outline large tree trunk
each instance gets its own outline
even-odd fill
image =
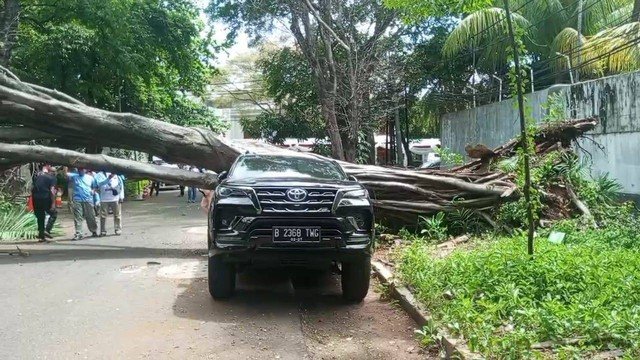
[[[186,128],[131,114],[112,113],[67,101],[54,99],[46,93],[14,80],[13,87],[0,86],[0,118],[5,116],[22,126],[38,128],[48,133],[51,128],[106,145],[141,150],[167,159],[196,165],[217,171],[227,169],[239,154],[249,152],[260,154],[292,154],[288,150],[258,141],[243,140],[223,142],[206,130]],[[418,214],[426,215],[441,211],[450,211],[459,208],[472,209],[480,213],[491,210],[500,202],[512,199],[516,188],[512,175],[499,172],[488,172],[485,158],[448,171],[408,170],[340,162],[347,173],[355,176],[370,190],[376,208],[394,217],[411,221]],[[66,150],[36,146],[0,144],[0,164],[37,161],[88,167],[188,185],[211,188],[215,180],[204,175],[190,174],[186,171],[153,166],[99,155],[89,155]],[[545,126],[536,135],[536,151],[541,153],[568,148],[573,140],[594,127],[596,122],[593,118]],[[515,155],[519,141],[514,140],[488,153],[495,157]],[[15,90],[23,86],[29,87],[25,91]]]
[[[345,155],[344,150],[336,115],[335,103],[331,99],[324,97],[326,98],[321,99],[322,104],[321,109],[322,114],[328,124],[327,129],[331,143],[332,157],[339,160],[345,160]]]
[[[197,165],[218,172],[227,168],[238,155],[237,151],[219,139],[209,129],[187,128],[165,122],[128,113],[116,113],[44,97],[16,90],[17,83],[14,88],[0,86],[0,96],[3,100],[0,109],[1,118],[32,128],[46,131],[53,127],[60,133],[81,134],[98,142],[105,146],[112,146],[128,149],[134,149],[155,154],[168,161]],[[7,78],[5,83],[12,83]]]
[[[211,174],[195,172],[149,164],[107,156],[100,154],[87,154],[74,151],[36,145],[36,146],[0,143],[0,158],[7,158],[14,162],[40,162],[73,167],[84,167],[99,171],[106,171],[121,174],[125,174],[131,177],[144,178],[202,188],[213,189],[217,181],[216,176]]]

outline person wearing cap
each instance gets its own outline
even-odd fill
[[[95,177],[98,188],[101,201],[100,204],[100,236],[106,236],[106,221],[110,212],[112,212],[114,216],[114,230],[116,235],[121,235],[122,228],[121,217],[121,203],[124,196],[124,189],[122,181],[118,175],[102,171],[97,173]]]
[[[41,169],[36,175],[33,180],[32,195],[34,214],[37,220],[38,232],[38,238],[40,242],[46,241],[46,238],[52,238],[51,232],[57,217],[57,211],[55,205],[57,180],[52,174],[52,169],[50,165],[44,164]],[[47,213],[50,219],[45,224],[45,220]]]
[[[83,229],[82,223],[85,221],[93,237],[97,237],[97,225],[93,206],[94,198],[93,194],[97,188],[97,184],[94,178],[90,175],[82,168],[78,168],[77,171],[67,172],[68,179],[73,189],[73,208],[75,231],[75,235],[73,240],[79,240],[83,238]]]

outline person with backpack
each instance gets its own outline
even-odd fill
[[[57,178],[52,175],[52,168],[49,164],[44,164],[41,169],[36,175],[33,180],[33,185],[31,194],[33,203],[34,214],[37,220],[38,232],[38,238],[39,242],[44,242],[48,238],[52,238],[51,231],[57,218],[57,211],[55,206]],[[45,218],[48,213],[49,217],[45,227]]]
[[[114,231],[116,235],[120,236],[122,231],[121,208],[121,203],[124,196],[124,185],[121,179],[121,177],[115,174],[102,171],[96,174],[96,181],[100,198],[100,209],[99,213],[100,219],[100,236],[106,236],[106,221],[109,214],[113,212],[114,220]]]

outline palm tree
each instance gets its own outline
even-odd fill
[[[516,0],[510,5],[515,26],[522,31],[522,38],[534,67],[557,73],[569,67],[565,57],[557,54],[564,54],[569,56],[572,66],[586,76],[596,76],[603,73],[640,68],[640,56],[636,56],[633,62],[626,61],[631,54],[619,55],[611,65],[610,58],[602,55],[616,48],[629,39],[640,35],[640,24],[637,22],[640,14],[640,0]],[[493,6],[476,11],[465,17],[452,31],[447,40],[443,49],[444,56],[455,57],[462,53],[470,51],[475,54],[476,68],[485,73],[503,72],[507,65],[506,50],[509,45],[506,27],[506,17],[502,0],[494,0]],[[581,34],[577,30],[579,17],[582,22]]]

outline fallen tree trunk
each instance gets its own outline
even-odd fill
[[[100,154],[87,154],[74,151],[36,145],[36,146],[0,143],[0,158],[4,158],[19,162],[42,162],[73,167],[84,167],[100,171],[106,171],[121,174],[125,174],[131,177],[145,178],[172,183],[209,189],[213,189],[217,181],[216,176],[212,174],[193,172],[134,161],[116,158]]]
[[[139,150],[159,156],[168,161],[197,165],[218,172],[228,168],[238,154],[236,150],[217,138],[213,132],[205,129],[183,127],[165,122],[128,113],[115,113],[69,102],[65,102],[37,92],[27,92],[20,90],[26,85],[1,74],[4,78],[0,83],[13,86],[11,87],[0,85],[0,114],[3,119],[29,127],[49,132],[53,128],[58,133],[82,134],[98,143],[112,145],[122,148]]]
[[[289,153],[289,151],[260,141],[222,141],[210,130],[183,127],[133,114],[115,113],[89,107],[62,93],[21,82],[14,76],[0,74],[0,120],[57,136],[79,137],[106,146],[138,150],[159,156],[168,161],[190,164],[216,171],[227,170],[239,154],[247,152],[266,154]],[[390,216],[408,221],[415,221],[417,215],[426,215],[463,208],[481,212],[491,209],[501,202],[515,198],[516,186],[511,175],[491,170],[490,161],[515,154],[520,141],[514,139],[490,152],[492,155],[450,170],[412,170],[339,162],[347,173],[359,179],[371,192],[376,208]],[[1,144],[0,157],[9,162],[22,161],[42,161],[101,169],[137,176],[206,188],[213,187],[213,180],[193,173],[97,155],[88,155],[66,150],[42,147],[14,147],[19,145]],[[535,136],[537,153],[543,153],[568,147],[572,141],[596,125],[595,118],[558,123],[542,127]]]
[[[48,139],[53,139],[57,137],[53,134],[30,128],[22,126],[0,126],[0,141],[5,142],[21,142],[33,140]]]

